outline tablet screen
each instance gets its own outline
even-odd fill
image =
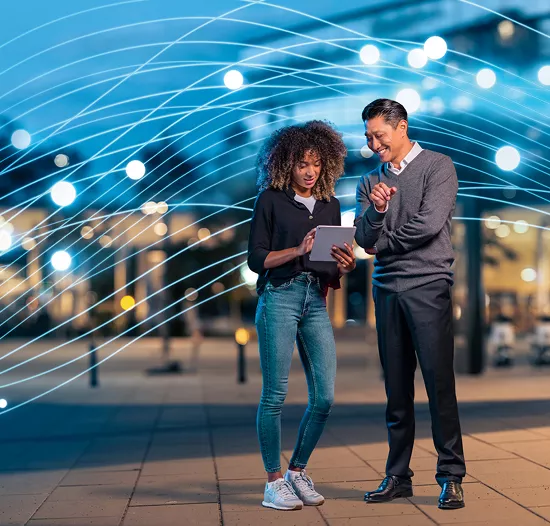
[[[323,225],[317,227],[313,247],[310,253],[310,261],[315,261],[336,262],[331,255],[332,246],[335,245],[341,248],[345,248],[344,242],[353,247],[353,241],[356,229],[356,227],[348,227]]]

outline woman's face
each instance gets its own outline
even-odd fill
[[[309,191],[314,187],[320,175],[322,168],[322,162],[320,156],[316,152],[309,150],[305,152],[303,159],[296,164],[292,172],[291,178],[292,180],[292,185],[298,187],[302,190]]]

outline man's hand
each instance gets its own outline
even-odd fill
[[[385,210],[387,202],[390,201],[393,196],[397,191],[397,187],[389,187],[383,182],[377,184],[373,187],[372,191],[369,196],[371,200],[374,204],[377,211],[382,212]]]

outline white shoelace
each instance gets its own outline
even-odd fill
[[[301,489],[299,490],[309,490],[313,492],[314,492],[314,484],[311,478],[307,475],[305,471],[302,471],[299,476],[297,476],[294,480],[295,484]]]
[[[297,497],[290,483],[284,479],[280,479],[274,484],[275,488],[281,497],[285,500],[292,499],[296,499]]]

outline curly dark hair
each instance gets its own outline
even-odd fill
[[[331,123],[319,120],[313,120],[300,124],[287,126],[279,129],[272,133],[263,144],[256,159],[256,168],[258,176],[257,183],[260,191],[270,188],[281,190],[290,186],[292,170],[303,158],[307,151],[315,152],[320,156],[322,163],[321,175],[312,190],[313,195],[317,199],[329,200],[334,194],[335,183],[344,172],[344,162],[347,152],[341,134],[337,132]]]

